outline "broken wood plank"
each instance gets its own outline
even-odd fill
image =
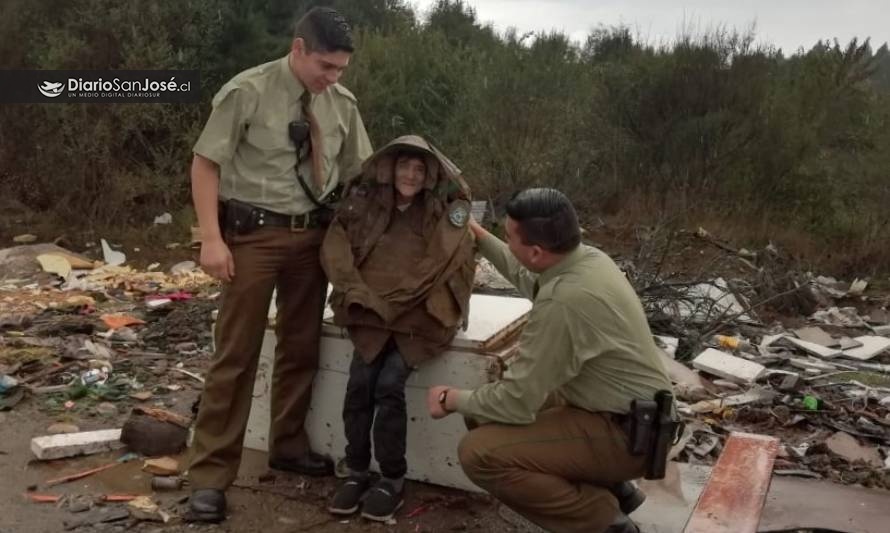
[[[112,429],[75,433],[51,435],[33,438],[31,442],[31,450],[39,460],[49,460],[105,452],[121,448],[125,445],[120,441],[121,429]]]
[[[684,530],[685,533],[756,533],[771,479],[772,469],[779,446],[779,440],[768,436],[735,432],[730,435],[720,456]]]
[[[695,368],[740,384],[749,384],[757,380],[766,370],[764,366],[758,363],[737,357],[709,347],[695,358],[692,363]]]
[[[743,393],[722,398],[701,401],[691,405],[690,410],[695,413],[701,414],[714,412],[723,408],[754,403],[770,402],[778,395],[773,391],[757,387],[751,390]]]

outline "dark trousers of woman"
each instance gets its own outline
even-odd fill
[[[406,448],[407,419],[405,397],[405,385],[411,369],[391,341],[372,363],[368,364],[357,354],[353,354],[344,404],[343,416],[346,439],[346,464],[352,471],[363,472],[368,470],[372,455],[372,434],[374,454],[383,476],[392,479],[402,478],[407,471]]]

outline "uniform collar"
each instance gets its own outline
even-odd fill
[[[584,245],[580,245],[570,252],[558,263],[552,266],[540,274],[537,282],[539,287],[543,286],[553,280],[561,274],[569,270],[581,260],[586,255]]]
[[[283,81],[284,83],[291,101],[299,101],[307,91],[304,86],[296,77],[292,71],[289,64],[290,53],[279,60]]]

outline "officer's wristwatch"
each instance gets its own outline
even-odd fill
[[[449,389],[445,389],[440,393],[438,397],[438,401],[443,410],[447,412],[449,411],[446,406],[446,402]]]

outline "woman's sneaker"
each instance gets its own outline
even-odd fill
[[[349,515],[358,511],[362,498],[370,486],[370,482],[367,476],[350,476],[340,485],[335,493],[328,511],[333,514],[340,515]]]
[[[397,491],[391,484],[385,480],[381,480],[369,490],[366,498],[362,507],[362,517],[375,521],[385,522],[391,519],[404,503],[401,491]]]

